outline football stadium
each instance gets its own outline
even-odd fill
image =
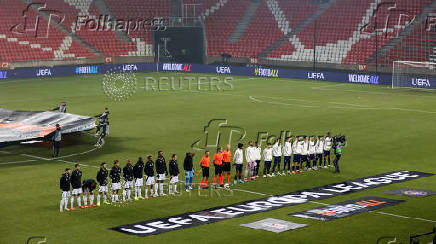
[[[0,201],[0,243],[327,243],[428,244],[436,241],[436,1],[430,0],[36,0],[0,0],[0,183],[2,190]]]

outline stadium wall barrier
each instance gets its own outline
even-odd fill
[[[77,75],[102,74],[109,72],[133,72],[156,71],[158,65],[160,72],[206,73],[210,74],[235,75],[270,78],[285,78],[339,82],[364,84],[387,85],[392,85],[392,75],[388,74],[376,74],[340,71],[314,71],[306,69],[289,69],[275,68],[253,67],[237,67],[201,64],[175,63],[125,63],[123,64],[109,64],[87,65],[64,66],[29,68],[20,68],[0,71],[0,83],[2,79],[27,78],[38,78]],[[436,78],[432,77],[428,78],[416,77],[407,77],[410,87],[414,87],[436,89]]]

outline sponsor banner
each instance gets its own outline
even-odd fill
[[[275,78],[279,78],[279,69],[265,68],[255,68],[254,71],[254,75],[257,76],[262,77]]]
[[[271,218],[266,218],[268,219],[265,219],[247,224],[241,224],[240,226],[246,227],[254,229],[259,229],[277,233],[279,233],[290,230],[301,228],[307,226],[307,224],[301,224],[283,220]]]
[[[348,74],[348,82],[353,83],[370,84],[374,84],[376,85],[380,84],[380,77],[379,75],[361,74],[356,74],[352,73],[354,74]]]
[[[420,198],[426,197],[432,195],[436,195],[436,193],[435,191],[425,190],[416,189],[406,188],[400,188],[402,189],[397,189],[386,192],[385,193],[385,194],[398,195],[402,195],[411,197]]]
[[[103,74],[107,72],[131,72],[156,71],[156,64],[152,63],[124,63],[122,64],[112,64],[90,65],[64,66],[49,67],[27,68],[19,68],[11,70],[0,70],[0,79],[21,78],[37,78],[52,77],[61,76],[80,75],[99,74]]]
[[[40,68],[36,70],[36,77],[46,77],[53,76],[54,73],[53,72],[51,68]]]
[[[162,63],[160,69],[162,71],[169,71],[182,72],[186,72],[190,73],[191,71],[192,64],[174,63]]]
[[[395,200],[386,198],[371,196],[369,196],[353,200],[350,200],[338,203],[301,212],[289,214],[291,216],[303,218],[313,219],[323,221],[328,221],[336,219],[350,216],[356,214],[370,211],[404,202],[404,200]]]
[[[284,69],[257,67],[247,67],[215,65],[180,63],[158,63],[159,71],[168,72],[201,73],[263,77],[268,78],[284,78],[328,81],[357,83],[368,84],[376,84],[391,85],[392,79],[392,75],[354,74],[338,71],[313,71],[305,69]],[[26,68],[19,68],[11,70],[0,70],[0,79],[21,78],[49,77],[77,75],[102,74],[109,72],[133,72],[156,71],[156,63],[128,63],[120,64],[106,63],[108,64],[92,65],[62,66],[50,67]],[[427,80],[428,82],[418,78],[412,82],[418,87],[425,87],[432,84],[436,84],[436,81]]]
[[[239,217],[293,205],[302,204],[314,200],[320,200],[333,197],[340,195],[357,192],[365,190],[419,178],[432,176],[434,174],[414,171],[396,171],[352,180],[344,182],[332,184],[320,187],[298,191],[276,196],[272,196],[256,200],[251,200],[234,204],[227,206],[221,206],[196,212],[191,212],[173,216],[144,221],[136,223],[123,225],[111,228],[112,230],[131,235],[144,236],[160,234],[170,231],[187,228],[200,225],[212,223],[232,218]]]
[[[0,79],[5,79],[9,78],[8,76],[8,72],[10,71],[2,70],[4,71],[0,70]]]
[[[216,73],[219,74],[232,74],[232,68],[229,66],[217,66],[216,69]]]
[[[418,88],[435,89],[436,87],[436,78],[428,77],[406,77],[408,85],[405,86]]]
[[[98,74],[99,72],[99,67],[96,65],[89,65],[85,66],[77,66],[75,69],[75,74]]]
[[[55,131],[57,123],[61,125],[63,134],[67,134],[77,132],[94,129],[95,125],[95,120],[90,117],[76,115],[67,113],[63,113],[48,111],[34,112],[36,111],[23,111],[9,110],[0,108],[0,144],[9,144],[14,142],[18,142],[43,138]]]

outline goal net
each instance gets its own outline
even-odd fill
[[[436,89],[436,63],[428,62],[402,61],[394,61],[393,65],[392,76],[392,88],[400,88],[402,87],[417,88]]]

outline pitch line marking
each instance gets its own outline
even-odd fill
[[[261,97],[273,99],[279,99],[290,100],[295,101],[308,102],[312,102],[313,104],[313,101],[302,99],[289,98],[279,97],[262,96],[261,96],[257,96],[257,97]]]
[[[257,99],[251,96],[249,96],[249,99],[254,101],[257,102],[264,102],[262,101]]]
[[[318,108],[319,106],[306,105],[296,104],[291,104],[279,102],[268,101],[264,101],[259,99],[254,98],[253,96],[249,96],[249,99],[256,102],[266,103],[280,105],[293,106],[309,108]]]
[[[20,155],[25,156],[38,159],[46,161],[52,161],[53,159],[46,158],[32,155],[26,154],[22,154]]]
[[[394,214],[384,212],[378,211],[380,212],[372,212],[374,213],[378,213],[380,214],[392,216],[400,218],[410,219],[412,217],[405,216]]]
[[[344,86],[349,84],[347,83],[337,83],[339,84],[328,85],[315,87],[314,89],[319,88],[331,87]]]
[[[56,158],[59,159],[66,158],[78,155],[83,155],[91,152],[97,150],[97,148],[95,147],[89,150],[84,152],[76,153],[68,155],[63,156]]]
[[[100,168],[100,167],[92,165],[83,164],[79,163],[80,166],[91,167],[96,168]],[[65,160],[57,160],[57,161],[65,163],[74,164],[76,164],[76,162],[73,162]]]
[[[367,108],[374,108],[369,106],[364,105],[354,104],[345,103],[333,102],[328,102],[329,104],[344,105],[356,107]]]
[[[429,222],[436,223],[436,221],[432,220],[425,219],[421,218],[415,218],[415,219],[424,221]]]
[[[0,165],[17,164],[23,163],[37,161],[33,159],[29,159],[31,160],[16,161],[12,162],[0,162]]]
[[[270,195],[262,193],[251,191],[240,189],[230,189],[234,191],[239,191],[253,194],[265,196],[272,196],[274,195]]]
[[[387,95],[400,96],[417,97],[417,96],[422,97],[421,95],[405,94],[392,93],[382,92],[371,91],[361,90],[343,89],[333,89],[327,88],[327,89],[319,87],[320,88],[314,88],[312,89],[316,89],[328,91],[340,91],[355,92],[366,93],[370,93],[376,95]],[[390,87],[389,89],[391,89]],[[431,92],[433,92],[432,90]],[[429,95],[428,97],[430,97]]]

